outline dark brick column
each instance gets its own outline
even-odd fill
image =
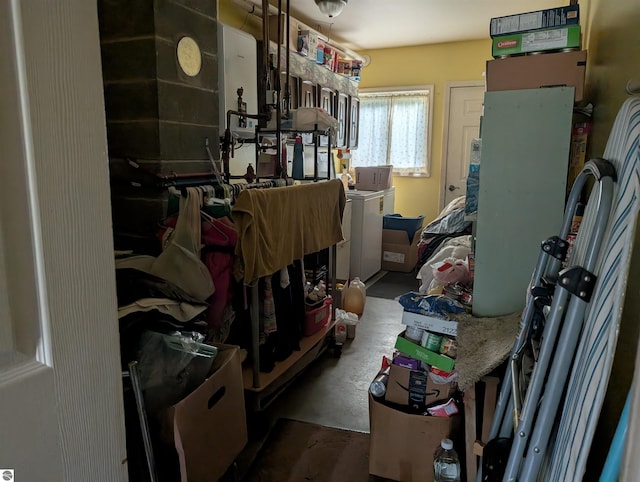
[[[218,110],[217,5],[215,0],[98,0],[109,158],[132,158],[145,170],[161,174],[211,171],[211,166],[205,148],[205,139],[209,138],[214,157],[218,159]],[[112,181],[112,198],[114,229],[117,247],[123,248],[127,238],[149,237],[157,223],[166,214],[166,192],[152,189],[138,189],[116,185]],[[185,36],[192,37],[199,45],[202,57],[202,66],[198,75],[191,77],[185,74],[178,65],[176,50],[178,41]]]

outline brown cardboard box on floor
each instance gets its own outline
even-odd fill
[[[460,417],[456,415],[448,418],[409,414],[391,408],[376,400],[369,393],[370,437],[369,470],[371,474],[402,482],[422,481],[433,482],[434,478],[433,469],[433,455],[443,438],[452,438],[459,424]]]
[[[412,370],[401,366],[392,364],[390,368],[389,378],[387,384],[387,390],[385,396],[385,400],[402,405],[409,405],[409,384]],[[456,383],[436,384],[427,374],[425,387],[424,391],[425,395],[425,400],[424,404],[427,405],[439,401],[445,402],[455,393],[456,387]]]
[[[421,236],[422,227],[414,233],[413,238],[409,240],[406,231],[402,230],[383,229],[382,240],[382,256],[381,269],[385,271],[410,272],[415,268],[418,260],[418,242]]]
[[[214,344],[218,349],[210,375],[197,389],[169,409],[169,416],[173,421],[173,433],[176,450],[178,454],[182,482],[216,482],[234,461],[247,443],[247,433],[243,383],[239,347],[230,345]]]
[[[496,91],[526,89],[559,86],[575,86],[575,103],[583,99],[584,84],[587,56],[587,51],[573,51],[571,52],[546,53],[537,55],[517,56],[487,61],[486,70],[486,77],[487,91]]]

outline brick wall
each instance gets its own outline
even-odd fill
[[[143,169],[161,174],[211,171],[211,165],[205,149],[205,139],[209,138],[214,158],[219,158],[218,147],[219,133],[218,114],[217,3],[213,0],[98,0],[98,6],[109,155],[111,159],[133,158]],[[157,223],[166,213],[167,192],[157,189],[138,189],[112,181],[112,203],[114,234],[117,248],[125,248],[135,242],[136,247],[152,234]],[[199,45],[203,64],[198,75],[191,77],[185,74],[178,65],[176,51],[177,42],[184,36],[192,37]]]

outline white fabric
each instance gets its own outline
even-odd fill
[[[442,245],[424,264],[421,268],[416,278],[421,280],[421,284],[419,290],[420,294],[426,294],[433,279],[433,272],[432,265],[449,258],[462,259],[463,261],[471,251],[471,235],[460,236],[446,240]]]
[[[162,313],[170,316],[176,320],[184,322],[190,321],[207,309],[207,305],[196,305],[189,303],[166,298],[143,298],[118,309],[118,319],[122,318],[134,312],[146,312],[156,310]]]
[[[179,216],[174,230],[164,250],[153,263],[150,273],[166,280],[177,286],[193,297],[204,302],[214,291],[214,285],[209,271],[200,258],[201,240],[201,227],[200,210],[202,206],[202,191],[196,188],[188,187],[186,197],[180,197]]]
[[[583,330],[570,376],[567,392],[556,435],[547,449],[547,462],[538,480],[551,481],[567,481],[582,480],[607,387],[616,347],[619,326],[624,300],[637,217],[640,209],[640,97],[628,98],[621,108],[613,126],[603,157],[615,165],[618,180],[615,189],[612,211],[599,262],[599,275],[593,297],[589,305]]]
[[[429,176],[428,147],[428,133],[429,91],[421,92],[376,94],[369,96],[361,94],[360,100],[359,133],[358,149],[352,152],[354,167],[367,167],[393,164],[395,174],[406,175],[420,174]]]

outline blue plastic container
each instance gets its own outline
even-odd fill
[[[383,229],[398,230],[404,230],[407,234],[410,242],[411,242],[416,231],[422,227],[424,216],[422,215],[415,217],[404,217],[399,214],[385,214],[383,217]]]

